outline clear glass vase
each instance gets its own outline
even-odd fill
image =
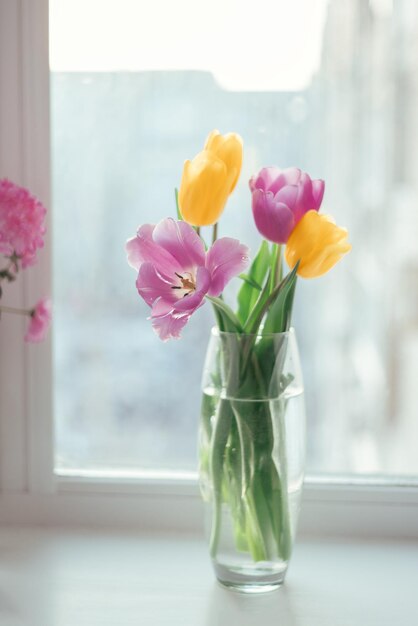
[[[206,509],[206,528],[211,558],[217,578],[223,585],[247,592],[269,591],[279,586],[284,580],[293,545],[300,506],[305,460],[305,414],[302,377],[294,331],[269,335],[245,335],[221,332],[215,328],[211,334],[203,372],[203,392],[199,440],[200,486]]]

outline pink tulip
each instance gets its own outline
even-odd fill
[[[324,193],[325,184],[323,180],[311,180],[310,176],[297,168],[290,168],[282,170],[276,167],[266,167],[250,179],[250,187],[252,194],[252,208],[255,222],[258,230],[266,239],[279,244],[286,243],[293,229],[308,210],[318,211],[320,207]]]
[[[151,318],[153,327],[160,338],[165,341],[171,338],[179,338],[181,331],[192,315],[204,302],[204,296],[219,296],[230,279],[242,272],[248,263],[248,248],[235,239],[225,237],[217,240],[207,252],[202,240],[191,226],[185,222],[166,218],[156,225],[146,224],[138,228],[137,235],[126,243],[129,264],[139,272],[136,283],[139,294],[152,309]]]
[[[51,301],[47,298],[43,298],[35,306],[30,315],[30,319],[25,339],[26,342],[39,342],[43,341],[48,331],[51,320]]]

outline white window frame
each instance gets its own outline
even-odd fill
[[[201,528],[203,515],[196,477],[192,475],[125,474],[75,473],[55,474],[53,464],[53,413],[52,398],[53,380],[51,339],[35,347],[23,344],[24,320],[3,316],[0,325],[0,523],[125,525],[140,527],[196,531]],[[51,211],[50,192],[50,139],[48,37],[48,0],[0,0],[0,174],[28,187],[41,198]],[[389,479],[311,477],[306,481],[302,510],[301,531],[308,534],[342,534],[372,536],[418,537],[418,479]],[[37,265],[20,276],[18,281],[7,290],[9,303],[27,307],[51,290],[51,228]]]

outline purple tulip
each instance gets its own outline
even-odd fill
[[[297,168],[290,168],[282,170],[276,167],[266,167],[250,179],[250,187],[252,194],[252,207],[255,223],[262,236],[271,241],[280,244],[286,243],[293,229],[303,216],[310,210],[318,211],[320,207],[324,193],[325,184],[323,180],[311,180],[310,176]]]
[[[205,295],[219,296],[230,279],[242,272],[248,264],[248,248],[235,239],[225,237],[217,240],[206,253],[203,241],[192,227],[184,221],[177,221],[167,217],[156,225],[146,224],[138,228],[137,235],[127,242],[128,263],[138,271],[136,285],[139,294],[152,309],[151,317],[153,328],[161,339],[165,341],[171,338],[178,338],[182,329],[196,310],[203,304]]]

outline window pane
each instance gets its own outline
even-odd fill
[[[349,229],[354,251],[328,275],[315,281],[299,281],[294,316],[304,370],[308,419],[308,468],[309,472],[417,474],[418,402],[414,387],[418,374],[418,66],[418,6],[414,0],[354,0],[344,3],[334,0],[260,1],[256,12],[264,28],[254,26],[254,14],[234,0],[205,3],[183,0],[148,3],[137,1],[51,0],[51,83],[54,228],[56,467],[61,468],[96,468],[195,469],[200,373],[212,317],[207,305],[192,318],[180,341],[162,344],[151,330],[147,308],[135,293],[135,273],[125,264],[124,243],[140,224],[175,215],[173,188],[179,184],[183,161],[196,155],[211,128],[239,132],[245,140],[245,160],[241,180],[221,220],[221,234],[241,238],[255,251],[260,240],[252,223],[247,179],[262,165],[297,166],[328,182],[323,208]]]

